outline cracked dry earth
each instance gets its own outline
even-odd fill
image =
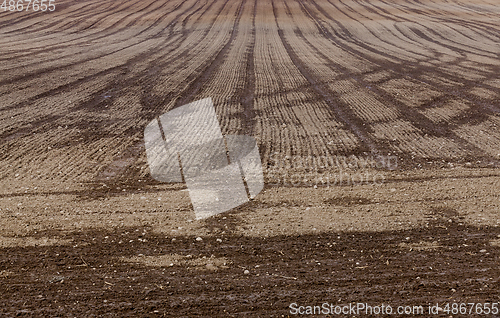
[[[150,0],[94,1],[57,0],[55,12],[0,12],[0,317],[289,317],[291,303],[306,305],[362,303],[397,306],[500,301],[500,77],[500,7],[493,1],[397,0],[393,1],[279,0],[154,1]],[[178,106],[211,96],[224,134],[248,134],[258,139],[266,186],[251,202],[205,220],[196,220],[185,185],[157,183],[150,177],[143,141],[144,127],[154,118]],[[357,165],[375,158],[393,158],[391,165]],[[434,316],[456,316],[441,311]]]

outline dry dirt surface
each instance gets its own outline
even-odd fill
[[[367,304],[371,306],[391,305],[395,313],[398,306],[424,306],[424,314],[409,313],[399,316],[456,317],[452,303],[500,303],[500,7],[497,0],[123,0],[55,0],[56,11],[0,11],[0,317],[296,317],[291,306]],[[246,134],[258,139],[266,186],[255,199],[235,209],[204,220],[195,220],[186,185],[158,183],[150,177],[143,141],[144,127],[153,119],[175,107],[211,96],[224,134]],[[438,303],[444,310],[429,315],[429,306]],[[481,311],[467,304],[467,317]],[[334,316],[371,316],[350,312]],[[493,309],[486,317],[500,317]]]

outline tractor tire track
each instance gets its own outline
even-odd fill
[[[277,14],[274,1],[272,1],[273,10],[275,17],[275,22],[278,28],[278,33],[282,43],[286,50],[289,57],[300,72],[307,80],[316,93],[325,101],[341,122],[342,122],[347,126],[349,130],[353,132],[363,145],[361,152],[379,153],[380,152],[377,145],[362,127],[362,124],[349,108],[344,105],[334,97],[334,95],[323,86],[321,81],[316,78],[308,69],[307,67],[298,57],[291,46],[284,37],[283,32],[277,20]]]

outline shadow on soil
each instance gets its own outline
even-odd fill
[[[69,315],[81,317],[113,316],[130,317],[256,316],[285,317],[290,315],[289,305],[294,302],[300,305],[342,304],[365,302],[371,305],[423,305],[439,302],[499,302],[500,285],[498,271],[500,247],[493,245],[500,240],[500,228],[468,226],[463,224],[457,213],[444,207],[436,206],[428,217],[429,226],[405,231],[330,233],[310,235],[251,238],[235,234],[235,229],[240,221],[237,213],[226,213],[206,220],[205,225],[212,234],[197,241],[195,236],[177,237],[154,233],[148,228],[121,228],[110,231],[86,231],[71,233],[50,232],[30,234],[34,237],[46,237],[71,240],[70,245],[2,248],[0,256],[0,299],[2,316],[41,316],[61,317]],[[214,269],[176,265],[164,267],[151,267],[120,261],[123,257],[173,254],[198,258],[225,258],[230,262],[227,268]]]

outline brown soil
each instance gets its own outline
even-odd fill
[[[172,1],[87,1],[57,0],[55,12],[0,12],[0,293],[0,315],[7,317],[291,317],[290,304],[307,305],[365,303],[374,306],[422,306],[427,310],[431,303],[500,303],[500,116],[499,7],[494,1],[476,0],[466,2],[437,0],[355,1],[308,0]],[[224,134],[248,134],[258,139],[266,183],[265,189],[251,202],[206,220],[196,220],[185,185],[157,183],[149,176],[142,133],[149,121],[177,106],[211,96]],[[437,316],[457,316],[441,311]]]

